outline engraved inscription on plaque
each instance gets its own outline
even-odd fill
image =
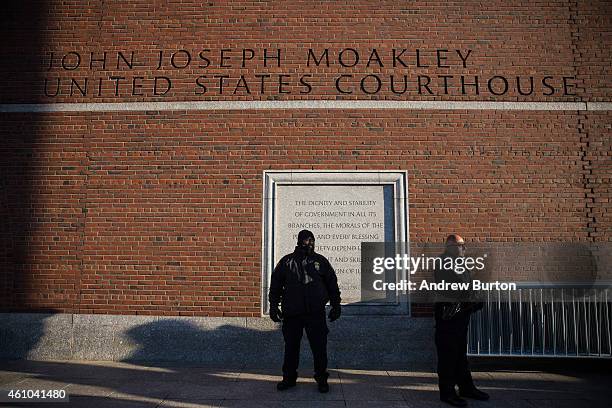
[[[343,186],[339,185],[284,185],[278,187],[276,193],[277,202],[275,244],[275,259],[279,259],[284,255],[293,251],[296,244],[297,234],[301,229],[308,229],[314,233],[316,240],[315,250],[325,256],[334,268],[337,274],[342,293],[343,303],[351,303],[360,301],[361,242],[385,242],[385,203],[384,186],[378,185]],[[391,203],[387,199],[387,206],[392,212]],[[394,227],[390,225],[387,229]]]
[[[329,260],[337,274],[343,304],[351,306],[346,310],[350,314],[407,314],[409,306],[406,295],[393,292],[390,296],[384,292],[378,297],[362,297],[362,242],[405,242],[408,235],[407,175],[406,171],[384,170],[265,170],[263,176],[262,247],[262,275],[261,286],[262,316],[269,312],[269,303],[267,298],[272,270],[283,256],[294,251],[298,232],[303,229],[311,230],[316,237],[315,250]]]

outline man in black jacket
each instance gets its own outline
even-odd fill
[[[467,356],[467,338],[470,315],[484,306],[481,302],[473,302],[473,294],[471,290],[446,291],[440,295],[434,305],[435,325],[435,342],[438,358],[437,372],[438,370],[440,396],[441,400],[454,406],[466,406],[467,402],[462,397],[480,400],[489,400],[489,395],[475,388],[468,365]],[[454,265],[457,258],[465,256],[465,244],[463,238],[456,234],[451,234],[446,238],[445,251],[441,256],[445,264],[450,257]],[[435,268],[435,282],[448,282],[469,283],[471,288],[472,281],[470,271],[466,268],[460,274],[453,269]],[[459,397],[456,393],[455,384],[459,389]]]
[[[270,317],[274,322],[282,322],[282,330],[285,343],[283,370],[283,380],[277,384],[277,389],[281,391],[296,385],[301,338],[305,328],[313,355],[315,378],[320,392],[329,392],[327,365],[327,335],[329,331],[326,323],[325,304],[330,300],[331,306],[328,320],[333,321],[339,318],[341,313],[340,293],[335,272],[327,259],[314,251],[315,238],[312,232],[303,229],[298,235],[298,241],[293,253],[284,256],[277,264],[272,274],[269,293]]]

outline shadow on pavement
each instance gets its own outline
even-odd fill
[[[436,375],[432,364],[406,367],[384,367],[382,363],[374,369],[352,364],[330,369],[330,394],[319,394],[311,376],[312,364],[304,337],[299,385],[282,393],[276,391],[275,384],[281,379],[282,337],[278,330],[263,331],[226,325],[208,329],[177,318],[149,323],[127,330],[133,351],[120,362],[64,361],[0,361],[0,385],[29,389],[38,388],[52,389],[63,388],[70,394],[71,404],[60,403],[56,406],[113,407],[159,406],[164,407],[266,407],[349,406],[374,407],[439,406]],[[593,408],[606,406],[612,396],[609,386],[611,375],[604,368],[609,362],[592,360],[514,359],[474,358],[471,363],[477,385],[491,394],[495,406],[531,407],[560,406],[570,401],[572,407],[586,406]],[[219,362],[215,363],[214,354],[219,355]],[[190,358],[192,362],[177,362]]]

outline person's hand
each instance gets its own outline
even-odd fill
[[[282,321],[282,313],[279,309],[278,305],[272,305],[270,309],[270,317],[274,322],[278,323]]]
[[[461,310],[465,311],[467,313],[474,313],[480,310],[484,307],[484,302],[467,302],[461,304]]]
[[[473,313],[482,309],[483,309],[484,306],[484,302],[480,301],[481,302],[475,302],[472,309],[472,313]]]
[[[336,306],[332,306],[328,316],[329,317],[329,321],[332,322],[336,320],[340,317],[341,313],[341,306],[339,305],[334,305]]]
[[[462,305],[458,302],[453,302],[455,303],[450,303],[443,306],[442,313],[442,319],[445,320],[450,320],[462,310]]]

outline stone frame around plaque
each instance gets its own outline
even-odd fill
[[[409,233],[408,212],[408,176],[407,171],[399,170],[263,170],[262,243],[261,276],[261,312],[263,317],[269,313],[268,290],[271,274],[277,260],[274,259],[274,250],[276,191],[279,185],[372,185],[391,186],[393,193],[393,218],[394,224],[393,239],[397,242],[408,242]],[[351,315],[356,314],[368,315],[393,314],[410,315],[409,292],[397,292],[397,302],[386,305],[364,304],[350,304],[343,307],[343,313]],[[410,279],[404,271],[398,271],[397,280]]]

